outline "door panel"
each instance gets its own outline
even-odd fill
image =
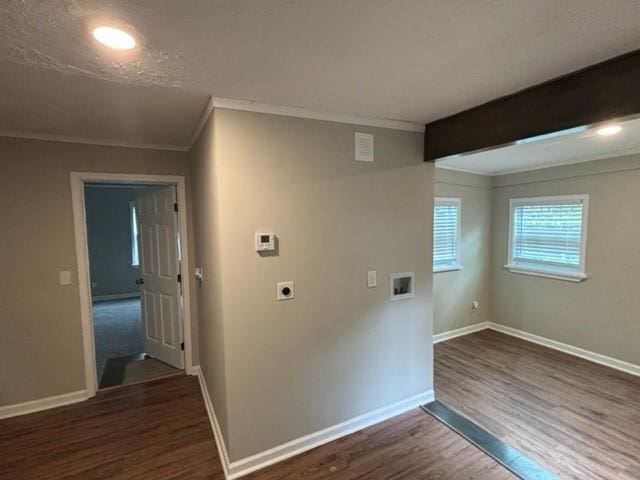
[[[155,254],[155,240],[151,225],[140,223],[140,214],[138,214],[138,221],[139,225],[138,228],[140,243],[139,249],[141,253],[140,258],[140,270],[143,274],[152,275],[155,273],[155,264],[154,260]],[[144,218],[150,218],[147,214]]]
[[[141,297],[142,299],[142,318],[144,327],[145,337],[155,340],[159,340],[156,318],[157,318],[155,304],[155,294],[143,288]]]
[[[161,315],[160,316],[162,321],[163,335],[163,344],[173,347],[176,345],[174,327],[176,324],[176,318],[175,303],[172,298],[162,294],[160,294]]]
[[[144,343],[145,353],[177,368],[184,369],[184,353],[181,346],[183,341],[181,284],[177,281],[180,270],[178,243],[178,229],[177,214],[174,208],[176,194],[175,187],[163,187],[148,193],[136,200],[140,255],[140,271],[142,280],[141,291],[144,332]]]
[[[159,276],[166,278],[174,278],[177,274],[174,268],[175,264],[174,258],[176,254],[175,242],[171,239],[171,230],[169,225],[156,225],[156,230],[158,250],[159,270]]]

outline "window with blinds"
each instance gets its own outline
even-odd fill
[[[510,204],[510,247],[508,268],[546,273],[553,276],[570,277],[579,279],[584,278],[584,262],[586,242],[586,223],[588,203],[588,196],[584,195],[545,197],[522,199],[511,199]]]
[[[436,198],[434,206],[434,235],[433,266],[433,271],[442,271],[460,269],[460,209],[461,203],[459,198]]]

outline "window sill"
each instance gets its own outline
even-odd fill
[[[505,265],[505,268],[512,273],[535,276],[560,280],[575,282],[581,282],[588,278],[584,273],[572,272],[565,272],[560,270],[546,269],[538,269],[521,265]]]
[[[455,265],[451,266],[448,266],[435,268],[433,269],[433,273],[437,273],[455,271],[461,270],[464,268],[460,265]]]

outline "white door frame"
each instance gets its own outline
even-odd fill
[[[185,178],[181,176],[160,175],[124,174],[81,172],[71,172],[71,188],[78,274],[78,287],[80,299],[84,357],[85,379],[87,394],[90,398],[96,394],[98,384],[97,380],[91,295],[88,246],[86,228],[86,217],[84,187],[85,183],[112,183],[174,185],[177,187],[179,236],[182,257],[181,270],[183,307],[183,328],[185,364],[185,373],[193,376],[190,298],[189,256],[187,227]]]

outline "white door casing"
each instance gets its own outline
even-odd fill
[[[136,210],[138,233],[141,291],[142,319],[144,349],[145,353],[179,369],[184,369],[183,330],[181,286],[179,279],[180,269],[178,220],[176,210],[176,190],[174,186],[165,186],[145,194],[136,200]]]
[[[177,189],[179,207],[178,218],[181,252],[181,268],[190,265],[189,244],[185,207],[187,203],[185,180],[184,176],[90,172],[74,172],[70,173],[71,192],[78,282],[78,293],[80,300],[80,306],[86,394],[88,398],[95,396],[97,389],[94,336],[91,306],[91,296],[84,196],[84,184],[89,183],[102,183],[136,185],[156,185],[161,186],[174,185]],[[189,276],[183,270],[182,287],[182,304],[183,308],[181,317],[183,330],[185,373],[189,375],[197,374],[193,364],[190,307],[190,298],[191,284]]]

